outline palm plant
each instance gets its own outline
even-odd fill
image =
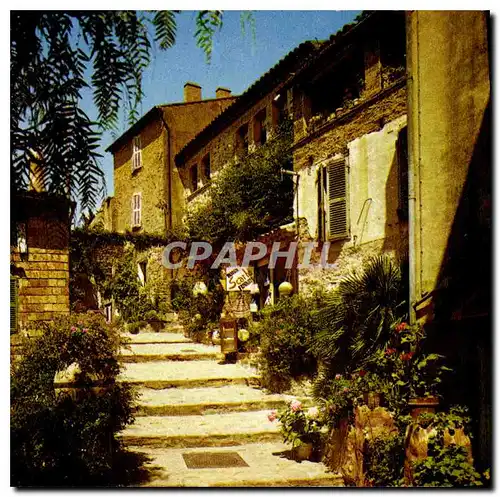
[[[385,346],[390,336],[392,323],[406,313],[406,282],[404,278],[404,263],[398,264],[388,256],[384,255],[370,259],[361,272],[354,272],[343,279],[334,293],[325,299],[325,305],[316,315],[320,330],[314,338],[311,350],[322,364],[314,388],[316,397],[327,397],[329,381],[338,373],[348,372],[366,365],[376,350]]]

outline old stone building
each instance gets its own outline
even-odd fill
[[[202,129],[235,100],[230,91],[223,88],[217,88],[216,98],[202,100],[202,91],[200,86],[194,83],[186,83],[184,87],[184,102],[155,106],[149,111],[135,124],[110,145],[107,150],[113,154],[114,164],[114,197],[105,201],[102,210],[107,213],[102,217],[105,230],[118,232],[135,231],[161,234],[181,223],[184,210],[184,189],[174,165],[174,158],[178,151]]]
[[[287,279],[301,292],[311,290],[317,282],[334,284],[350,268],[358,265],[368,257],[385,251],[404,258],[407,250],[407,190],[405,48],[405,20],[403,12],[381,12],[366,14],[324,42],[305,42],[289,54],[255,83],[232,105],[182,149],[175,159],[186,191],[188,209],[201,200],[211,183],[205,172],[208,161],[212,177],[227,164],[237,161],[242,150],[250,152],[270,138],[281,118],[288,115],[293,121],[293,169],[296,173],[295,184],[294,217],[300,225],[300,241],[317,241],[318,249],[311,259],[316,262],[323,242],[331,242],[328,262],[338,264],[335,269],[308,268],[298,271],[265,271],[267,259],[260,262],[266,273],[262,280],[272,279],[272,302],[278,295],[278,284]],[[268,244],[281,239],[284,247],[294,238],[295,225],[291,225],[262,238]],[[299,248],[299,261],[303,255]]]

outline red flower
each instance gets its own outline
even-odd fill
[[[408,326],[406,322],[401,322],[403,323],[398,324],[395,329],[399,333],[407,328]]]
[[[362,377],[366,375],[366,371],[362,370],[359,371],[359,376]]]
[[[411,359],[414,354],[414,352],[409,351],[411,352],[401,354],[400,358],[405,361],[407,361]]]
[[[387,348],[389,349],[386,349],[385,353],[386,355],[390,355],[396,352],[396,349],[392,348]]]

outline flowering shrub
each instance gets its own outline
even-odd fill
[[[285,409],[278,411],[274,410],[268,416],[269,421],[273,422],[279,419],[282,434],[285,443],[292,443],[293,448],[302,443],[311,443],[318,446],[324,424],[321,419],[321,413],[317,406],[304,410],[302,404],[299,400],[293,399]]]
[[[290,387],[292,379],[296,379],[302,376],[310,376],[316,372],[316,361],[309,349],[316,330],[309,303],[307,300],[297,295],[279,301],[277,305],[263,310],[261,322],[255,323],[253,329],[260,337],[261,356],[258,364],[261,374],[263,386],[274,392],[283,392]]]
[[[64,316],[44,326],[39,337],[28,340],[24,347],[22,360],[13,364],[11,374],[11,483],[15,486],[42,486],[95,484],[107,482],[120,446],[114,435],[133,420],[132,411],[133,395],[129,386],[115,382],[119,371],[117,356],[120,345],[119,335],[114,328],[106,324],[104,317],[98,314]],[[54,379],[56,372],[64,371],[70,364],[74,366],[76,384],[80,389],[76,400],[66,394],[57,394],[54,388]],[[98,392],[92,389],[94,382],[106,387]]]

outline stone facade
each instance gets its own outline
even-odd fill
[[[192,138],[228,106],[233,102],[234,97],[222,98],[187,102],[154,107],[137,123],[109,147],[114,157],[114,197],[112,201],[112,215],[107,217],[106,228],[116,232],[134,231],[161,234],[167,230],[180,224],[183,211],[184,192],[179,190],[182,186],[173,167],[175,154]],[[140,223],[135,222],[133,215],[133,195],[140,195]],[[133,168],[134,142],[137,138],[140,144],[136,145],[140,150],[140,167]]]
[[[14,197],[13,209],[15,206],[13,225],[16,229],[11,238],[11,276],[17,281],[17,319],[18,331],[29,331],[35,327],[37,322],[51,321],[58,316],[69,313],[69,203],[63,199],[55,199],[45,194],[30,193],[24,196]]]
[[[352,60],[347,67],[339,65],[338,70],[352,71],[354,75],[350,78],[343,73],[349,98],[344,100],[334,109],[323,106],[320,97],[298,77],[294,94],[294,170],[298,175],[294,204],[294,216],[301,219],[307,228],[301,240],[319,242],[318,251],[312,255],[312,261],[318,261],[322,242],[329,241],[328,262],[336,265],[333,269],[309,268],[299,269],[299,287],[301,292],[309,293],[319,286],[334,287],[340,278],[360,267],[368,258],[387,252],[402,259],[407,255],[407,220],[400,210],[401,172],[408,164],[402,164],[402,151],[400,134],[406,126],[406,84],[404,75],[387,84],[382,76],[385,70],[382,34],[386,20],[380,21],[380,29],[374,28],[360,33],[358,41],[351,45]],[[345,184],[346,222],[347,229],[344,236],[331,239],[326,232],[326,216],[329,208],[327,167],[330,160],[339,158],[344,159],[347,170]],[[322,68],[332,66],[331,73],[321,77],[335,81],[337,55],[334,51],[321,54],[305,75],[321,74]],[[360,69],[355,60],[364,62],[363,82],[358,89],[351,89]],[[395,32],[404,31],[404,18],[400,13],[394,20]],[[401,48],[404,53],[404,36],[394,35],[393,45],[403,44]],[[299,248],[299,261],[303,253]]]

